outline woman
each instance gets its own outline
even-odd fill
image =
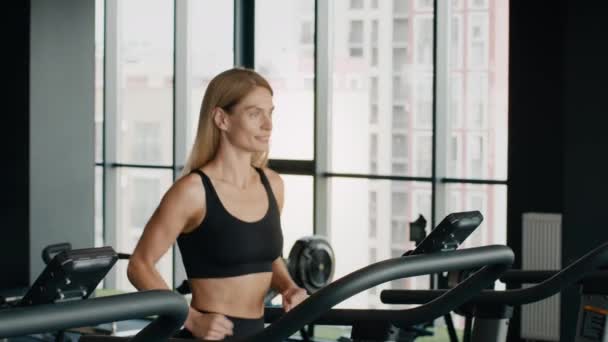
[[[279,175],[266,167],[269,144],[272,128],[273,90],[265,79],[252,70],[236,68],[220,73],[211,81],[203,98],[196,139],[182,177],[167,191],[148,223],[130,259],[127,273],[131,283],[139,290],[162,289],[169,288],[155,268],[156,263],[176,240],[180,249],[192,291],[192,301],[188,316],[180,336],[190,336],[202,339],[214,340],[251,335],[263,328],[264,296],[271,287],[282,294],[284,309],[288,311],[307,297],[306,291],[294,283],[281,259],[283,240],[279,217],[283,204],[283,181]]]

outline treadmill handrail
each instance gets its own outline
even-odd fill
[[[82,300],[7,309],[0,311],[0,338],[40,333],[117,321],[158,315],[158,317],[129,341],[135,342],[158,342],[165,341],[176,331],[181,327],[188,314],[188,305],[184,297],[174,292],[167,290],[154,290],[148,291]]]
[[[538,301],[551,296],[560,292],[569,286],[578,282],[585,277],[592,276],[597,270],[608,266],[608,243],[604,243],[586,254],[565,268],[544,281],[536,285],[522,289],[517,289],[500,291],[492,290],[485,290],[473,297],[468,303],[473,304],[495,304],[518,305],[526,304]],[[380,296],[382,302],[386,304],[423,304],[443,294],[448,290],[383,290]]]
[[[550,278],[559,272],[559,270],[547,271],[549,270],[509,270],[502,275],[499,279],[502,282],[508,285],[537,284],[542,282]],[[578,282],[584,285],[586,283],[592,283],[598,281],[608,281],[608,270],[602,269],[603,270],[594,271],[587,274],[582,278]]]
[[[388,281],[415,276],[458,270],[483,267],[479,275],[456,292],[461,295],[465,292],[467,286],[472,293],[469,297],[465,297],[464,301],[475,293],[474,288],[480,285],[480,280],[486,280],[488,274],[494,273],[494,280],[514,261],[514,254],[508,246],[496,245],[423,255],[416,255],[400,257],[378,262],[351,273],[337,280],[318,291],[258,334],[242,340],[248,342],[281,341],[287,338],[300,329],[303,325],[311,323],[340,302],[358,293]],[[396,316],[403,317],[416,310],[421,320],[426,322],[430,318],[425,316],[431,312],[426,309],[414,308],[415,309],[395,310]],[[443,309],[450,311],[455,307],[443,308],[435,303],[434,310]],[[443,299],[453,301],[457,296],[451,294]],[[441,316],[443,312],[432,312],[433,318]]]

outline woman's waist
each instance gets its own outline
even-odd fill
[[[271,273],[260,273],[258,274],[230,278],[214,279],[191,279],[190,284],[192,291],[192,297],[191,306],[200,311],[206,311],[213,312],[235,317],[248,318],[258,318],[262,316],[264,311],[264,298],[270,286]]]

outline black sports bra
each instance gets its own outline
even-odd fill
[[[256,168],[268,196],[268,209],[263,218],[255,222],[245,222],[231,215],[222,204],[208,176],[198,169],[192,171],[200,176],[205,190],[206,206],[206,214],[200,226],[191,232],[179,235],[177,241],[188,278],[212,278],[238,276],[246,274],[272,271],[272,262],[281,255],[283,246],[283,238],[280,222],[280,215],[277,203],[267,178],[261,169]]]

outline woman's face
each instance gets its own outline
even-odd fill
[[[265,88],[261,87],[257,87],[246,96],[235,106],[231,110],[231,115],[226,116],[227,129],[225,131],[228,139],[232,144],[241,148],[249,152],[263,152],[268,151],[272,128],[272,113],[274,109],[272,94]]]

